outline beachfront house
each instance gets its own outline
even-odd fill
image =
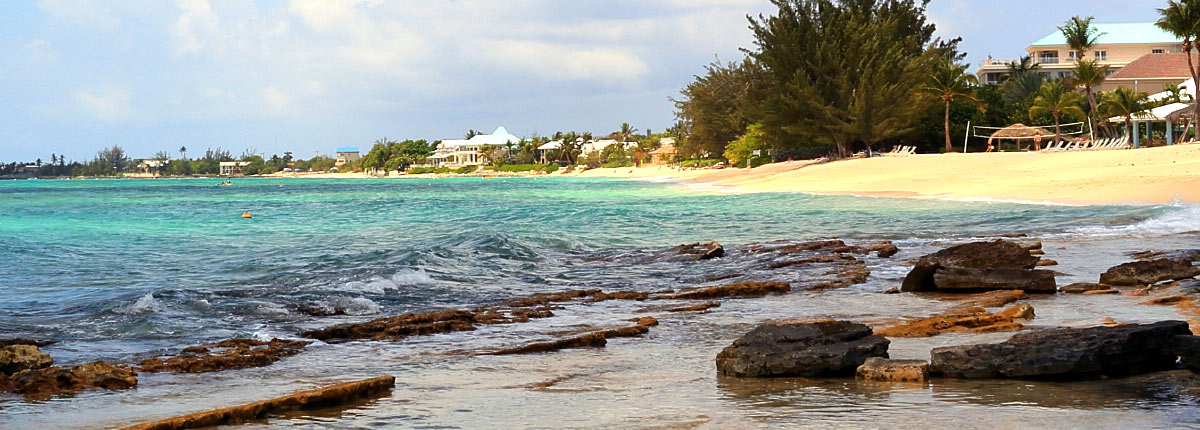
[[[654,151],[650,152],[651,164],[658,165],[663,165],[674,161],[678,152],[674,144],[674,139],[671,139],[670,143],[662,143],[660,147]],[[667,138],[663,138],[664,142]]]
[[[1155,93],[1163,90],[1167,84],[1179,84],[1183,81],[1187,87],[1191,87],[1190,82],[1185,82],[1191,80],[1186,53],[1163,53],[1143,56],[1130,63],[1117,72],[1110,74],[1098,88],[1101,92],[1124,86],[1130,88],[1137,92]]]
[[[360,159],[361,156],[359,148],[355,147],[340,147],[335,149],[337,156],[335,160],[335,167],[340,167],[348,163],[352,163]]]
[[[459,167],[483,165],[489,161],[483,152],[486,146],[501,148],[507,148],[509,144],[519,144],[521,140],[501,126],[496,129],[492,134],[480,134],[467,139],[450,139],[442,140],[432,155],[427,158],[428,165],[436,167]]]
[[[551,160],[551,156],[556,154],[557,151],[561,150],[563,144],[562,140],[556,140],[554,141],[548,142],[538,146],[534,152],[535,158],[539,164],[548,164],[556,160]]]
[[[242,173],[242,168],[250,164],[250,161],[227,161],[219,163],[219,171],[221,176],[228,176],[237,175]]]
[[[1110,66],[1110,76],[1119,72],[1144,56],[1181,53],[1181,40],[1157,27],[1154,23],[1131,23],[1093,24],[1100,34],[1096,44],[1085,53],[1086,59],[1094,60],[1101,64]],[[1072,50],[1059,30],[1054,29],[1050,34],[1034,42],[1025,49],[1026,53],[1048,79],[1059,79],[1069,77],[1076,62],[1076,53]],[[980,65],[976,73],[981,83],[990,84],[998,84],[1008,72],[1008,64],[1020,61],[1016,59],[997,59],[989,58]],[[1148,61],[1157,63],[1160,59],[1155,58]]]

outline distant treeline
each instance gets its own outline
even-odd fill
[[[98,151],[92,160],[86,162],[74,161],[68,162],[64,156],[52,154],[49,164],[40,159],[30,162],[12,162],[0,165],[0,178],[77,176],[92,177],[115,176],[134,173],[167,176],[219,175],[221,162],[240,161],[249,163],[241,167],[241,172],[248,175],[268,174],[287,169],[299,171],[329,171],[335,166],[335,159],[320,155],[304,160],[294,160],[291,152],[264,158],[250,150],[235,158],[230,151],[219,148],[208,148],[199,158],[187,158],[187,147],[180,147],[176,158],[166,151],[160,151],[150,158],[136,160],[129,157],[121,146],[116,145]]]

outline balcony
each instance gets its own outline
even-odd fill
[[[1060,60],[1059,57],[1039,57],[1036,62],[1038,64],[1059,64]]]

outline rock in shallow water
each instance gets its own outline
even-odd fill
[[[929,362],[922,360],[893,360],[874,357],[866,360],[863,365],[859,366],[856,371],[856,378],[865,380],[889,382],[921,382],[928,379],[929,369]]]
[[[901,290],[906,292],[927,291],[959,291],[1007,289],[1020,289],[1027,292],[1054,293],[1056,289],[1052,272],[1034,270],[1040,257],[1032,255],[1028,247],[1014,242],[998,240],[989,242],[977,242],[954,246],[920,258],[903,281]]]
[[[103,362],[95,362],[68,368],[55,366],[39,369],[29,369],[16,373],[6,381],[0,381],[0,391],[9,391],[30,397],[41,398],[77,392],[94,388],[100,388],[112,390],[134,388],[138,382],[135,371],[126,366],[118,366]]]
[[[1100,283],[1118,286],[1142,286],[1168,280],[1177,280],[1189,278],[1200,275],[1200,268],[1195,267],[1191,260],[1185,259],[1163,259],[1131,262],[1112,267],[1100,276]]]
[[[717,355],[716,364],[719,372],[725,376],[748,377],[798,376],[810,377],[847,375],[852,373],[870,357],[886,357],[889,341],[882,336],[873,334],[871,328],[863,324],[845,321],[809,321],[785,320],[763,324],[736,340]]]
[[[302,351],[311,342],[279,339],[273,339],[269,342],[250,339],[231,339],[220,342],[185,348],[179,355],[172,357],[146,359],[140,363],[142,372],[176,372],[197,373],[266,366]]]
[[[47,354],[39,350],[37,346],[20,344],[22,345],[11,345],[0,347],[0,374],[12,375],[18,372],[30,369],[40,369],[48,367],[53,364],[52,358]]]
[[[983,344],[937,348],[932,351],[931,372],[949,377],[970,378],[1064,378],[1068,379],[1135,374],[1167,369],[1175,366],[1176,356],[1171,349],[1173,336],[1191,334],[1187,323],[1182,321],[1165,321],[1151,324],[1129,324],[1110,327],[1064,328],[1015,335],[1007,341],[995,344]]]

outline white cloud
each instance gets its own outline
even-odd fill
[[[99,87],[101,88],[84,89],[76,91],[74,98],[78,108],[95,118],[112,122],[120,121],[128,118],[134,113],[134,109],[129,103],[130,96],[127,89],[112,87]]]
[[[50,42],[40,39],[34,39],[24,47],[29,50],[30,59],[35,62],[51,62],[59,60],[59,53]]]
[[[626,49],[610,47],[567,46],[535,41],[513,41],[479,41],[478,44],[483,47],[480,67],[498,69],[530,74],[539,78],[559,81],[566,80],[591,80],[606,83],[615,83],[635,80],[645,75],[648,70],[646,63],[637,55]]]
[[[187,54],[200,52],[207,45],[209,40],[220,35],[220,19],[206,0],[180,0],[175,3],[183,12],[171,27],[169,31],[175,42],[175,54]]]

